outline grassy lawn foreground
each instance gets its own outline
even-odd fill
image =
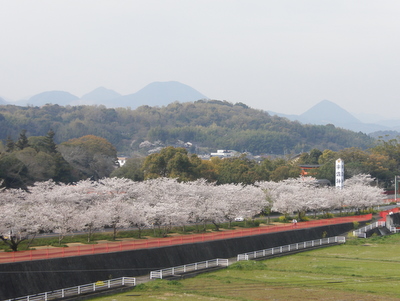
[[[157,280],[142,284],[128,292],[96,299],[103,301],[150,300],[266,300],[381,300],[389,301],[400,300],[400,234],[383,237],[375,237],[368,239],[350,239],[346,244],[263,261],[257,261],[239,262],[226,269],[211,273],[206,273],[193,278],[180,281]]]

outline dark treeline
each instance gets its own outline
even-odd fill
[[[169,147],[163,149],[158,153],[152,154],[143,159],[129,159],[124,166],[115,170],[111,175],[118,177],[123,177],[138,181],[145,179],[163,177],[176,178],[180,181],[191,181],[201,178],[220,184],[234,183],[253,184],[258,181],[272,181],[276,182],[291,178],[298,178],[302,172],[300,166],[307,165],[319,166],[318,168],[308,171],[308,175],[320,179],[327,179],[335,186],[335,161],[340,158],[345,162],[345,180],[360,174],[370,175],[375,181],[375,185],[384,188],[393,188],[395,174],[400,174],[400,143],[396,140],[391,140],[387,142],[381,142],[375,147],[365,150],[357,148],[348,148],[337,151],[327,149],[322,151],[315,149],[295,157],[265,158],[260,161],[252,160],[243,155],[237,157],[221,159],[214,157],[209,160],[200,160],[197,155],[188,153],[186,149]]]
[[[185,148],[169,146],[145,157],[136,157],[128,159],[125,165],[118,168],[116,148],[106,139],[92,135],[88,135],[68,140],[59,144],[54,143],[55,133],[51,130],[44,136],[27,136],[25,129],[19,133],[18,139],[14,140],[9,137],[4,144],[0,144],[0,187],[27,189],[33,183],[52,179],[54,182],[71,183],[85,179],[98,180],[107,177],[114,177],[127,178],[136,181],[162,177],[175,178],[179,181],[192,181],[202,178],[218,184],[237,183],[252,184],[258,181],[279,181],[289,178],[296,178],[300,176],[300,165],[319,165],[318,169],[311,171],[310,175],[318,179],[327,179],[334,183],[335,177],[335,160],[341,158],[345,163],[345,179],[358,174],[368,174],[375,178],[379,186],[387,188],[392,187],[394,176],[400,174],[400,145],[397,140],[381,141],[374,147],[364,150],[353,147],[337,151],[313,149],[296,157],[287,156],[259,158],[255,160],[251,159],[245,153],[236,157],[221,159],[215,156],[209,160],[202,160],[197,154],[191,153]]]
[[[54,141],[58,144],[76,138],[88,135],[94,135],[105,139],[115,146],[118,152],[127,156],[146,156],[149,149],[140,147],[141,143],[147,141],[151,144],[166,146],[170,145],[177,146],[177,141],[192,142],[192,153],[203,154],[220,149],[232,149],[241,152],[247,151],[256,155],[263,154],[292,154],[313,149],[329,149],[335,151],[346,148],[355,147],[366,149],[372,146],[375,140],[364,134],[338,128],[331,125],[322,126],[314,125],[305,125],[275,116],[271,116],[264,111],[252,109],[241,103],[234,104],[224,101],[208,101],[200,100],[195,102],[182,103],[176,102],[164,107],[156,107],[142,106],[135,110],[127,108],[108,109],[103,106],[62,106],[49,104],[41,107],[0,106],[0,139],[4,143],[9,138],[17,140],[21,131],[25,129],[27,136],[44,136],[51,129],[55,132]]]
[[[36,182],[51,180],[60,183],[70,183],[84,179],[90,179],[97,180],[109,176],[117,166],[117,153],[115,147],[105,139],[91,135],[84,136],[79,138],[71,139],[58,145],[54,141],[55,133],[51,130],[44,136],[35,136],[27,137],[26,130],[22,130],[17,140],[14,140],[8,137],[5,145],[0,145],[0,187],[26,189],[31,185]]]

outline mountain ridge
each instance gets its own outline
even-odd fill
[[[11,104],[23,106],[29,105],[40,106],[51,103],[61,105],[103,105],[109,108],[125,107],[129,107],[133,109],[143,105],[156,106],[160,106],[167,105],[175,101],[187,102],[202,99],[207,99],[209,98],[188,85],[175,81],[169,81],[165,82],[154,82],[147,85],[138,91],[127,95],[123,95],[113,90],[103,87],[99,87],[85,94],[81,98],[66,91],[46,91],[35,95],[29,98],[12,103],[4,101],[7,104]]]
[[[0,97],[0,105],[12,104],[22,106],[30,105],[37,106],[42,106],[49,103],[61,105],[103,105],[108,108],[127,107],[134,109],[144,105],[151,106],[165,106],[175,101],[184,102],[190,102],[202,99],[209,99],[208,97],[191,87],[176,81],[167,81],[165,82],[153,82],[134,93],[123,95],[113,90],[103,87],[99,87],[90,92],[85,94],[80,98],[68,92],[62,91],[48,91],[37,94],[27,99],[22,100],[12,103]],[[320,125],[333,124],[338,127],[358,132],[370,134],[376,132],[395,131],[400,133],[400,120],[384,120],[374,123],[363,122],[350,113],[333,102],[328,100],[322,100],[302,114],[298,115],[291,115],[269,111],[265,111],[269,114],[287,118],[292,121],[298,121],[304,124],[313,124]]]
[[[312,124],[319,125],[334,124],[335,126],[350,130],[357,132],[361,132],[369,134],[380,131],[400,131],[400,120],[396,123],[392,121],[392,126],[374,123],[366,123],[362,122],[350,113],[333,102],[328,100],[322,100],[305,112],[299,115],[291,115],[268,111],[269,114],[287,118],[292,121],[298,121],[304,124]]]

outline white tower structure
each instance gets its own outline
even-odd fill
[[[340,158],[336,160],[335,169],[335,184],[336,188],[342,189],[344,185],[344,161]]]

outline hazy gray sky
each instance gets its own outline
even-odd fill
[[[0,96],[14,100],[46,91],[57,90],[67,91],[79,97],[101,86],[126,94],[134,93],[151,82],[175,80],[191,86],[210,98],[245,103],[254,108],[289,114],[301,114],[323,99],[332,101],[349,111],[397,117],[400,110],[400,1],[396,0],[272,0],[82,0],[0,0],[0,54]]]

